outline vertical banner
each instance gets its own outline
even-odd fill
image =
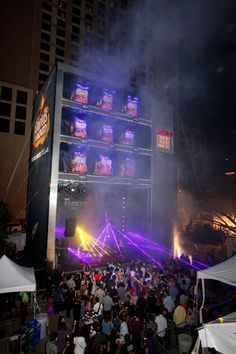
[[[38,96],[35,98],[32,125],[31,142],[30,165],[28,183],[27,210],[27,221],[26,260],[29,265],[40,268],[45,266],[47,246],[47,233],[48,221],[49,199],[50,183],[52,152],[52,138],[54,118],[55,75],[55,69],[44,85]]]

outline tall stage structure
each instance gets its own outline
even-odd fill
[[[58,266],[62,258],[68,256],[67,249],[71,241],[78,249],[81,245],[76,243],[76,229],[82,227],[94,235],[98,235],[104,227],[107,218],[124,232],[130,230],[147,235],[154,240],[168,245],[171,237],[173,216],[175,212],[176,189],[175,183],[173,107],[169,104],[161,101],[148,91],[132,92],[121,88],[114,82],[104,82],[100,76],[87,73],[58,62],[54,69],[35,100],[32,127],[30,166],[28,187],[27,240],[27,258],[29,263],[37,268],[44,267],[46,260],[51,267]],[[126,245],[120,245],[123,249]]]

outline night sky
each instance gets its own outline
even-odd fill
[[[180,27],[182,32],[180,40],[180,98],[181,116],[185,126],[195,127],[206,132],[209,163],[209,184],[216,191],[219,187],[223,187],[221,191],[226,195],[232,192],[232,182],[235,186],[235,176],[230,181],[223,175],[226,170],[236,169],[236,0],[200,0],[198,1],[184,1],[179,13]]]

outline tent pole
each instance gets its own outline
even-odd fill
[[[194,302],[195,310],[195,324],[197,327],[198,322],[198,318],[197,314],[198,308],[198,293],[199,279],[197,279],[197,282],[194,288],[194,296],[195,304]]]
[[[36,311],[37,309],[39,313],[41,313],[41,309],[38,304],[36,295],[36,291],[33,293],[34,295],[33,308],[34,320],[36,316]]]
[[[205,300],[205,283],[203,277],[202,280],[202,303],[200,309],[200,323],[203,324],[203,318],[202,311],[204,306]]]

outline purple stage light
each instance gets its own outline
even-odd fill
[[[143,245],[143,247],[150,248],[150,250],[157,250],[170,256],[172,255],[172,252],[166,248],[165,247],[161,247],[161,245],[155,242],[149,240],[137,234],[131,233],[128,234],[133,236],[133,237],[143,241],[144,242],[149,243],[153,246]],[[189,263],[183,260],[178,258],[178,262],[179,261],[184,264],[193,269],[198,271],[199,270],[201,269],[196,266],[192,265]]]
[[[199,267],[192,265],[188,262],[182,259],[178,258],[177,257],[178,261],[179,261],[184,264],[185,264],[189,267],[197,271],[201,270],[200,269]]]
[[[128,234],[133,237],[137,239],[141,240],[146,243],[149,243],[156,246],[157,247],[161,248],[159,249],[161,250],[169,252],[169,250],[167,248],[160,244],[142,236],[141,235],[130,232]]]
[[[95,243],[91,246],[91,250],[92,249],[98,245],[98,243],[102,237],[104,233],[105,233],[107,229],[107,224],[106,226],[102,231],[98,238],[97,238]]]
[[[64,236],[65,231],[65,227],[56,226],[55,231],[56,234],[63,234]]]
[[[118,232],[134,246],[141,252],[145,255],[162,269],[163,269],[163,266],[156,260],[145,251],[142,249],[133,241],[127,236],[118,229],[113,225],[113,228]]]
[[[89,254],[87,254],[83,252],[79,252],[76,250],[69,247],[68,250],[70,252],[75,256],[80,259],[83,263],[89,264],[95,262],[100,262],[101,260],[101,258],[99,257],[93,257]]]
[[[108,235],[109,227],[108,225],[106,228],[106,230],[105,235],[103,239],[102,248],[102,252],[104,249],[105,244],[106,246],[106,240]]]
[[[193,259],[193,262],[196,263],[205,268],[209,268],[211,266],[209,265],[208,265],[197,260]]]

